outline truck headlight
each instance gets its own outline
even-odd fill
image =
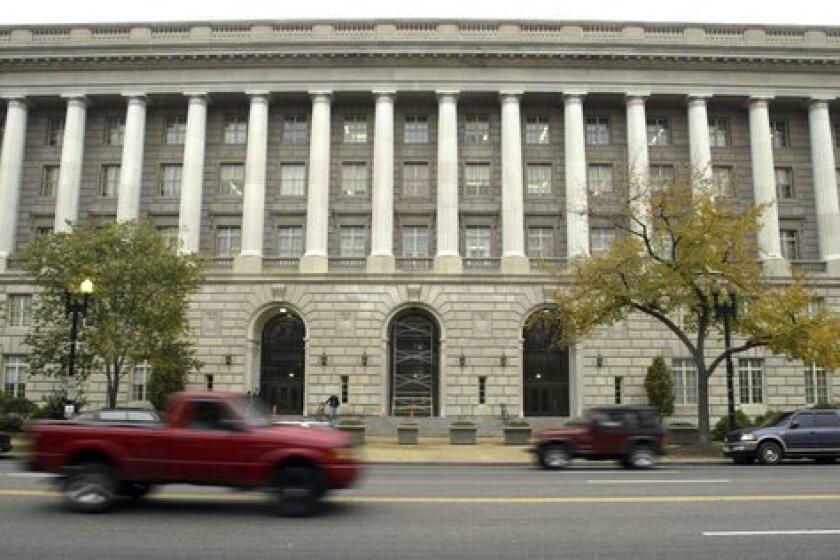
[[[756,437],[754,434],[748,433],[746,434],[742,434],[740,437],[740,441],[756,441]]]

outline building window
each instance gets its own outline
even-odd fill
[[[780,167],[774,169],[774,175],[775,179],[777,196],[779,200],[790,200],[795,198],[795,191],[793,177],[793,172],[792,168],[786,167]]]
[[[136,401],[142,401],[147,399],[147,386],[151,373],[151,366],[146,363],[135,366],[132,371],[131,386],[132,396],[131,400]]]
[[[345,375],[341,375],[341,403],[349,403],[349,376]]]
[[[119,187],[120,165],[103,165],[101,170],[99,196],[103,198],[112,198],[116,196]]]
[[[404,258],[427,258],[429,253],[429,229],[425,226],[403,226],[402,245],[402,250]]]
[[[697,404],[697,400],[698,384],[696,367],[693,359],[687,358],[674,358],[672,361],[672,369],[674,396],[676,405],[693,405]]]
[[[367,193],[367,164],[364,162],[344,162],[342,165],[342,175],[341,179],[342,191],[345,196],[365,196]]]
[[[340,245],[339,249],[341,257],[352,258],[364,258],[366,255],[366,226],[353,225],[351,226],[342,226],[340,229]]]
[[[550,128],[548,115],[527,115],[526,117],[525,140],[526,144],[550,144]]]
[[[759,404],[763,403],[763,359],[759,358],[739,358],[738,365],[739,400],[740,404]]]
[[[125,118],[122,116],[114,116],[106,119],[105,134],[105,145],[120,146],[124,144],[125,124]]]
[[[610,246],[615,242],[615,229],[611,227],[594,227],[590,229],[590,251],[592,255],[604,253],[609,250]]]
[[[176,198],[180,197],[180,192],[182,180],[182,164],[166,164],[161,166],[161,181],[159,195],[166,198]]]
[[[710,147],[715,148],[721,148],[730,146],[729,129],[729,123],[727,119],[723,118],[714,118],[709,120],[709,137]]]
[[[306,168],[304,163],[282,163],[280,169],[281,173],[280,192],[281,196],[305,196],[306,174]]]
[[[655,190],[661,189],[665,186],[672,183],[674,179],[674,167],[671,165],[651,165],[649,169],[650,178],[649,178],[651,187]]]
[[[49,146],[53,146],[57,147],[62,145],[64,129],[64,119],[61,117],[52,117],[48,119],[47,126],[45,143]]]
[[[465,236],[466,250],[466,258],[489,258],[491,255],[491,229],[488,227],[481,226],[479,227],[467,227]]]
[[[7,318],[7,324],[11,327],[29,327],[31,323],[33,297],[29,294],[14,294],[8,296],[7,305],[8,305]]]
[[[241,230],[239,226],[220,226],[216,228],[216,256],[222,258],[231,258],[239,254],[241,249]]]
[[[182,116],[170,117],[166,119],[165,126],[165,144],[170,145],[183,145],[185,141],[186,131],[186,117]]]
[[[404,131],[404,144],[424,144],[428,143],[428,118],[426,114],[409,114],[405,116]]]
[[[784,148],[790,146],[789,129],[787,121],[781,120],[771,120],[770,125],[772,144],[773,148]]]
[[[622,404],[623,398],[623,376],[615,376],[614,379],[614,404]]]
[[[53,226],[38,226],[35,231],[38,238],[48,235],[52,234],[54,230]]]
[[[610,164],[589,164],[587,168],[587,181],[589,192],[596,196],[606,194],[612,194],[614,191],[614,179],[613,166]]]
[[[469,163],[465,164],[465,196],[472,197],[489,196],[490,192],[490,163],[482,162],[480,163]]]
[[[362,144],[367,143],[367,121],[365,115],[346,115],[344,119],[343,132],[343,142],[346,144]]]
[[[712,166],[712,182],[713,192],[715,196],[724,197],[730,197],[734,196],[734,187],[732,179],[732,168],[727,166]]]
[[[587,145],[609,145],[611,141],[609,118],[603,117],[593,117],[585,119],[585,137]]]
[[[528,256],[532,258],[553,258],[554,254],[554,230],[550,227],[529,227],[527,231],[527,246]]]
[[[26,396],[26,384],[29,373],[29,364],[26,356],[18,355],[6,355],[4,358],[4,391],[8,395],[22,398]]]
[[[799,259],[799,245],[798,230],[792,229],[781,229],[780,232],[782,257],[790,261],[794,261]]]
[[[486,400],[487,376],[480,376],[478,379],[478,404],[482,405],[486,404]]]
[[[551,194],[551,164],[541,164],[527,164],[526,169],[527,195],[547,195]]]
[[[245,144],[247,141],[247,129],[248,123],[245,116],[237,114],[224,116],[223,141],[224,144]]]
[[[227,196],[235,196],[242,197],[244,190],[244,165],[240,164],[220,164],[220,183],[219,194]]]
[[[297,145],[305,145],[308,141],[308,132],[307,117],[304,115],[286,115],[284,118],[282,141],[284,144]]]
[[[827,376],[825,370],[815,364],[807,365],[804,371],[805,382],[806,404],[812,404],[827,403],[829,397]]]
[[[278,257],[285,258],[298,258],[304,253],[303,226],[282,226],[278,228]]]
[[[178,226],[159,226],[157,230],[165,246],[174,252],[179,248],[180,243]]]
[[[49,165],[44,166],[43,171],[40,192],[40,196],[44,198],[55,198],[58,184],[60,167],[56,165]]]
[[[647,141],[649,146],[662,146],[671,144],[671,139],[670,124],[668,118],[659,118],[655,117],[647,119]]]
[[[467,114],[465,118],[465,136],[464,141],[465,145],[480,145],[489,144],[489,117],[485,114]]]
[[[403,196],[409,198],[423,198],[428,196],[429,180],[429,166],[427,162],[406,162],[403,166]]]

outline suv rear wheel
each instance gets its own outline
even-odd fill
[[[539,456],[540,464],[545,468],[555,470],[564,468],[568,466],[571,460],[571,454],[566,446],[561,444],[551,444],[543,447],[540,451]]]
[[[628,467],[636,469],[646,469],[655,466],[657,462],[657,458],[655,453],[652,448],[647,445],[635,445],[630,451],[623,462]]]
[[[106,510],[113,504],[117,483],[116,478],[111,467],[104,463],[95,462],[91,463],[82,463],[71,468],[63,486],[64,499],[73,510],[86,513],[98,513]]]
[[[767,441],[769,442],[764,442],[759,445],[757,451],[757,458],[760,463],[766,465],[775,465],[780,463],[783,457],[783,452],[781,447],[776,443]]]

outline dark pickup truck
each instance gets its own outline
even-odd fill
[[[277,512],[290,516],[304,516],[316,512],[325,493],[330,490],[350,487],[359,476],[361,467],[348,435],[332,429],[275,425],[242,395],[211,392],[182,392],[170,397],[165,423],[149,412],[117,410],[81,415],[72,420],[34,423],[27,431],[32,443],[28,463],[30,470],[58,474],[60,487],[69,505],[79,512],[103,512],[119,497],[141,498],[156,484],[175,483],[230,486],[240,488],[268,489],[277,495]]]

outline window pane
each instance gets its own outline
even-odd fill
[[[774,173],[777,195],[778,199],[791,199],[795,198],[795,195],[793,179],[793,173],[791,168],[775,168]]]
[[[6,355],[3,360],[4,364],[3,379],[4,391],[11,396],[26,397],[26,383],[28,379],[29,371],[29,364],[26,356],[16,355]]]
[[[655,189],[659,189],[672,182],[674,178],[674,169],[672,165],[651,165],[649,170],[651,186]]]
[[[716,196],[726,197],[730,197],[734,195],[734,190],[732,180],[732,167],[713,166],[712,173],[713,191]]]
[[[109,198],[116,196],[118,190],[120,170],[120,165],[103,165],[100,181],[100,191],[99,196]]]
[[[410,114],[405,116],[404,135],[404,143],[409,144],[421,144],[428,143],[428,119],[426,114]]]
[[[549,144],[549,120],[547,115],[530,115],[526,117],[525,138],[526,144]]]
[[[606,164],[590,164],[587,169],[587,180],[589,191],[594,195],[609,194],[614,192],[614,178],[612,165]]]
[[[109,117],[106,122],[106,129],[105,142],[107,145],[118,146],[122,145],[124,140],[125,122],[124,117],[114,116],[116,117]]]
[[[307,120],[305,115],[285,115],[284,120],[282,141],[284,144],[299,145],[305,145],[308,141],[308,129]]]
[[[344,143],[353,144],[363,144],[367,142],[367,123],[365,115],[347,115],[344,120],[343,137]]]
[[[526,168],[527,182],[527,194],[532,195],[546,195],[551,193],[551,164],[528,164]]]
[[[780,231],[782,255],[786,260],[798,260],[799,256],[798,245],[798,231],[795,230],[784,229]]]
[[[219,194],[224,195],[231,195],[241,197],[244,191],[244,166],[241,164],[222,164],[220,167],[220,179]]]
[[[647,137],[648,145],[653,146],[668,145],[671,143],[670,134],[670,128],[668,119],[660,118],[647,118]]]
[[[487,115],[469,114],[465,116],[465,145],[480,145],[489,143],[489,119]]]
[[[772,142],[773,148],[782,148],[790,146],[789,137],[788,124],[786,121],[776,120],[771,120],[770,123]]]
[[[222,226],[217,228],[216,241],[216,256],[223,258],[230,258],[239,254],[241,249],[241,231],[239,226]]]
[[[429,167],[427,162],[408,162],[403,164],[403,195],[406,197],[424,197],[428,196],[429,179]]]
[[[278,228],[278,256],[284,258],[299,258],[303,253],[304,244],[303,241],[303,226],[284,226]]]
[[[7,300],[8,310],[7,325],[17,327],[27,327],[31,325],[32,303],[32,295],[27,294],[23,295],[9,295]]]
[[[281,177],[280,194],[284,196],[304,196],[306,180],[305,173],[306,169],[304,163],[285,163],[281,165]]]
[[[53,117],[48,120],[47,126],[46,143],[47,145],[56,147],[61,146],[63,139],[64,125],[64,121],[62,117]]]
[[[709,131],[710,147],[725,147],[729,146],[729,127],[727,119],[719,118],[709,120]]]
[[[553,228],[547,227],[530,227],[528,230],[528,236],[527,240],[528,246],[528,256],[534,258],[551,258],[555,255],[553,254],[554,242],[554,232]]]
[[[366,256],[366,230],[365,226],[342,226],[340,230],[340,256],[351,258],[362,258]]]
[[[363,196],[367,194],[367,167],[365,162],[346,162],[342,164],[342,191],[345,196]]]
[[[177,226],[162,226],[157,228],[157,230],[166,246],[173,251],[178,249],[180,243],[179,238],[179,231]]]
[[[165,143],[169,145],[180,145],[184,144],[186,131],[186,117],[171,117],[166,120],[165,129]]]
[[[466,258],[489,258],[491,255],[491,231],[489,227],[468,227],[466,230],[465,240],[466,244]]]
[[[605,252],[609,249],[610,245],[615,241],[615,230],[610,227],[593,227],[590,231],[590,251],[593,255]]]
[[[223,144],[245,144],[247,141],[247,118],[242,115],[226,115],[224,121]]]
[[[594,117],[592,118],[587,118],[585,124],[585,129],[586,143],[589,145],[606,145],[610,144],[610,133],[609,120],[604,117]]]
[[[468,163],[465,167],[465,196],[488,196],[490,189],[490,167],[488,163]]]
[[[428,258],[428,228],[424,226],[407,226],[403,228],[403,256],[407,258]]]
[[[53,198],[56,196],[59,174],[59,166],[52,165],[44,166],[40,192],[40,196],[46,198]]]
[[[160,196],[168,198],[176,198],[180,197],[180,193],[182,177],[182,164],[167,164],[162,166],[162,174],[160,190]]]

